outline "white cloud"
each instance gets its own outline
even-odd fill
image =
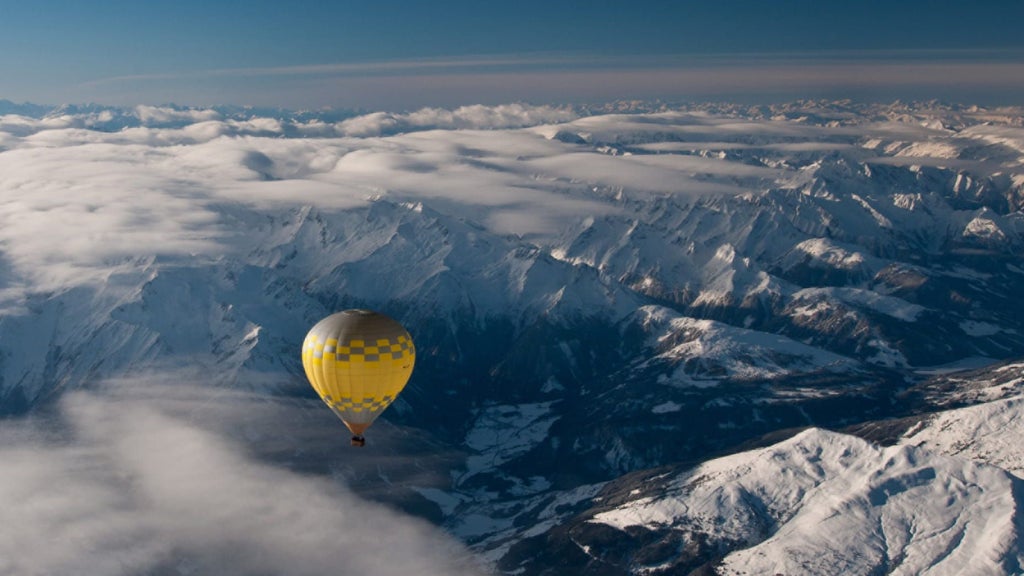
[[[0,117],[0,136],[9,142],[14,142],[16,136],[22,136],[34,132],[40,121],[28,117],[17,115],[4,115]]]
[[[175,124],[179,123],[188,124],[205,121],[221,120],[221,114],[214,110],[208,109],[182,109],[154,106],[140,105],[135,107],[134,113],[143,124],[148,125]]]
[[[555,157],[535,160],[529,163],[540,172],[555,178],[586,182],[593,185],[606,185],[671,194],[685,194],[698,195],[712,193],[742,193],[744,188],[714,180],[710,176],[726,177],[753,176],[765,178],[779,175],[778,171],[762,168],[701,158],[673,156],[612,156],[582,152],[575,154],[566,154]]]
[[[543,124],[568,121],[575,118],[576,114],[569,109],[546,106],[530,106],[522,104],[508,104],[495,106],[472,105],[459,107],[453,110],[437,108],[423,108],[410,113],[400,113],[380,112],[357,117],[341,122],[338,128],[340,133],[351,136],[373,136],[427,129],[497,129],[518,128]]]
[[[92,275],[104,275],[103,267],[111,261],[139,255],[209,253],[217,248],[216,214],[194,201],[190,188],[169,165],[169,155],[146,147],[79,142],[76,133],[67,136],[74,144],[49,141],[46,146],[25,147],[0,153],[0,171],[5,175],[0,190],[0,248],[8,261],[23,275],[43,289],[79,284]]]
[[[431,525],[360,498],[326,477],[299,474],[247,457],[244,448],[217,434],[194,425],[181,416],[217,404],[221,416],[235,422],[247,422],[245,398],[195,389],[162,389],[138,381],[123,383],[133,392],[78,393],[63,399],[57,416],[24,421],[8,420],[0,428],[0,509],[0,573],[49,575],[171,573],[222,574],[363,574],[367,576],[472,574],[466,550]]]

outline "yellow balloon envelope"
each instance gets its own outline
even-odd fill
[[[353,434],[353,445],[363,445],[362,434],[397,396],[405,386],[413,370],[415,359],[415,347],[409,334],[398,322],[387,316],[368,310],[346,310],[324,318],[309,331],[303,344],[302,359],[306,374],[311,384],[322,399],[342,420]]]

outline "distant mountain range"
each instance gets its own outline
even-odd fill
[[[1023,111],[926,103],[874,105],[819,101],[766,106],[648,104],[640,111],[519,106],[381,114],[164,107],[38,106],[0,101],[0,291],[0,411],[11,416],[44,411],[66,393],[134,375],[159,373],[256,394],[269,402],[310,400],[297,353],[305,332],[316,320],[339,308],[370,307],[399,318],[417,342],[418,362],[412,382],[378,428],[390,453],[415,460],[424,434],[444,459],[428,459],[429,482],[396,464],[347,463],[352,475],[389,475],[389,490],[366,494],[430,519],[471,546],[490,567],[508,574],[1018,573],[1021,568],[1019,419],[1024,332],[1024,123]]]

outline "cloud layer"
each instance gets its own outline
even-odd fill
[[[0,510],[0,574],[137,574],[144,573],[195,574],[362,574],[373,576],[408,574],[470,574],[474,571],[463,548],[423,521],[363,500],[327,478],[297,474],[247,457],[243,447],[191,423],[181,415],[215,402],[230,421],[245,422],[244,401],[197,390],[163,390],[135,381],[122,384],[133,393],[80,393],[64,398],[56,415],[29,422],[7,421],[0,426]]]

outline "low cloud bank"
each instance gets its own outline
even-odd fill
[[[252,459],[233,443],[180,417],[182,403],[230,402],[230,398],[198,393],[191,399],[171,399],[179,414],[160,408],[165,394],[151,387],[146,395],[79,393],[66,397],[53,418],[6,421],[0,427],[0,574],[294,574],[361,574],[366,576],[475,574],[466,550],[429,524],[363,500],[327,478],[301,475]]]

